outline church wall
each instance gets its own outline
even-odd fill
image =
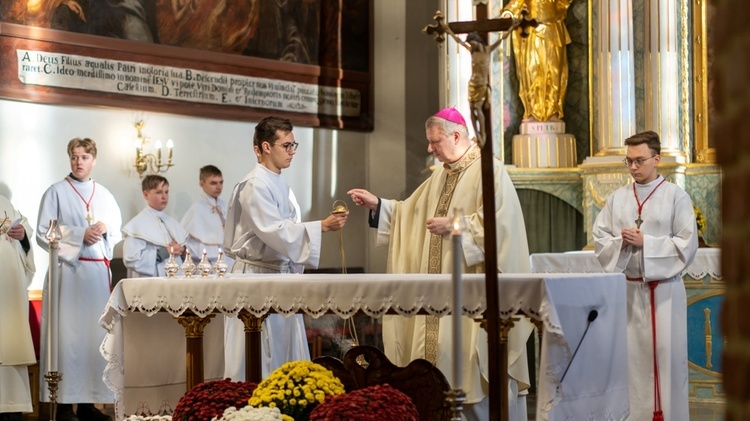
[[[163,174],[170,180],[170,202],[166,211],[179,220],[201,193],[198,183],[198,169],[205,164],[215,164],[223,171],[225,186],[221,197],[227,201],[233,187],[255,164],[252,143],[253,122],[238,122],[153,113],[139,114],[130,110],[57,106],[0,100],[0,193],[10,197],[15,206],[36,226],[39,203],[44,192],[51,184],[62,179],[70,171],[66,151],[67,142],[74,137],[89,137],[97,141],[98,157],[92,176],[113,193],[121,209],[124,224],[146,206],[140,188],[140,179],[133,168],[135,128],[133,124],[141,116],[146,122],[143,135],[164,141],[171,137],[175,143],[173,167]],[[321,219],[327,216],[335,199],[346,199],[346,189],[364,184],[364,148],[368,135],[364,133],[296,127],[294,133],[300,145],[291,167],[283,172],[301,204],[303,220]],[[354,212],[344,232],[344,242],[347,247],[347,266],[363,268],[365,260],[364,249],[356,245],[366,222],[363,212]],[[323,235],[323,250],[320,268],[340,268],[338,235]],[[40,288],[47,266],[48,254],[34,244],[37,273],[32,288]],[[116,253],[121,255],[121,244]]]
[[[291,167],[283,172],[301,204],[303,219],[320,219],[326,216],[335,200],[345,199],[352,213],[343,234],[347,267],[362,267],[369,272],[385,272],[387,247],[374,247],[374,230],[368,228],[365,210],[354,206],[345,194],[349,188],[363,187],[382,197],[404,199],[426,176],[421,173],[427,156],[423,122],[438,109],[437,47],[431,38],[421,33],[421,28],[430,21],[439,2],[406,2],[387,0],[374,2],[374,40],[373,44],[375,115],[374,130],[369,133],[295,127],[295,136],[300,145]],[[170,137],[175,142],[174,165],[165,175],[170,181],[170,201],[167,212],[179,219],[199,196],[198,168],[211,162],[223,171],[225,182],[222,198],[227,200],[233,187],[256,163],[250,144],[255,122],[241,122],[108,108],[57,106],[0,99],[0,193],[10,197],[17,208],[36,226],[39,201],[49,185],[62,179],[70,171],[65,148],[72,137],[90,137],[98,142],[99,154],[92,176],[112,192],[120,205],[124,224],[145,206],[140,190],[140,180],[132,165],[134,154],[135,122],[141,117],[145,122],[144,135],[164,141]],[[338,234],[324,235],[320,268],[337,268],[341,266]],[[49,255],[34,244],[37,272],[32,289],[41,288]],[[116,252],[121,255],[121,244]]]

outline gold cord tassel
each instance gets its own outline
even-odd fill
[[[344,320],[344,334],[345,336],[348,329],[352,337],[352,347],[358,346],[359,342],[353,316]],[[343,227],[339,232],[339,238],[342,273],[347,274],[347,268],[345,254],[343,235]],[[333,204],[333,209],[330,214],[339,214],[348,212],[348,208],[345,202],[341,200],[336,200]]]

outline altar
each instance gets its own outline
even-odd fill
[[[207,380],[221,378],[223,371],[223,315],[237,315],[244,312],[258,318],[270,313],[289,315],[303,312],[315,318],[330,312],[346,318],[358,312],[378,318],[385,314],[447,316],[452,310],[451,275],[403,274],[313,274],[309,275],[243,274],[218,278],[143,278],[121,280],[114,289],[99,323],[108,331],[100,351],[108,362],[104,375],[105,382],[116,395],[115,409],[118,420],[147,405],[153,412],[165,405],[173,408],[186,389],[186,329],[173,318],[191,313],[205,325],[201,376]],[[498,274],[501,318],[508,318],[521,313],[533,319],[541,329],[542,342],[537,393],[537,419],[623,419],[628,410],[627,386],[625,278],[622,274]],[[462,313],[466,316],[479,319],[486,308],[484,274],[464,276]],[[594,309],[597,315],[594,321],[588,322]]]

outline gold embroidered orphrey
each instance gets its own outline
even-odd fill
[[[435,212],[434,217],[444,217],[448,215],[449,207],[457,184],[460,177],[466,169],[480,158],[481,154],[480,148],[473,144],[465,154],[452,169],[447,164],[443,164],[447,174],[440,197]],[[439,318],[435,316],[426,316],[425,325],[425,359],[435,365],[437,361]],[[430,239],[428,260],[428,273],[433,274],[441,273],[442,265],[442,235],[431,234]]]

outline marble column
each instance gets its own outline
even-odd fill
[[[624,153],[623,140],[635,133],[635,110],[634,61],[632,11],[632,3],[628,0],[596,0],[593,5],[593,34],[594,38],[593,55],[593,115],[594,121],[592,147],[592,155],[619,155]]]

